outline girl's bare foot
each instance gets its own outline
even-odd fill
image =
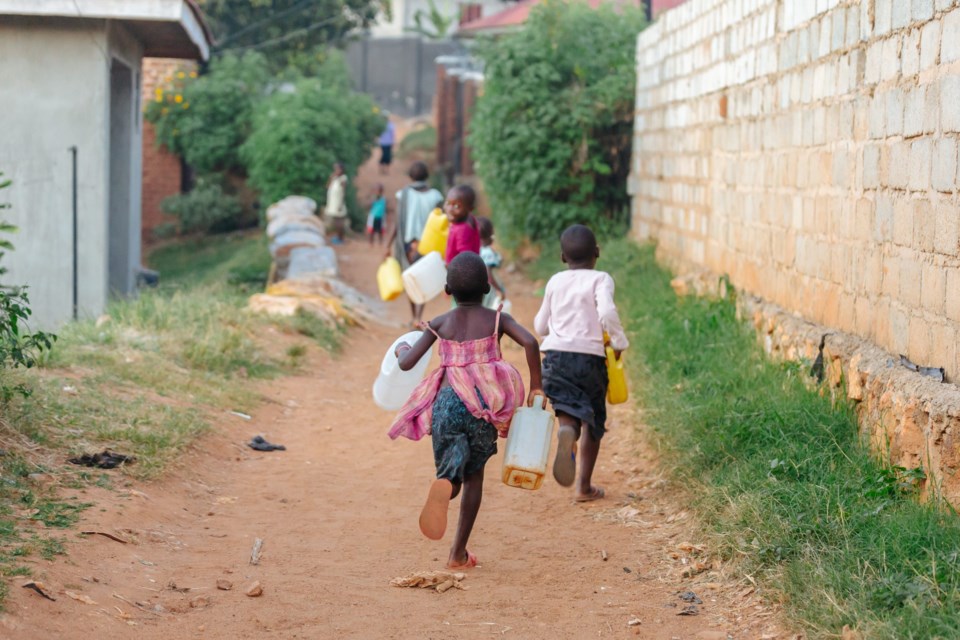
[[[448,569],[463,569],[477,567],[478,560],[476,556],[470,552],[465,550],[465,557],[457,558],[452,555],[448,561],[447,566]]]
[[[426,502],[421,512],[419,523],[422,532],[428,539],[437,540],[442,538],[445,532],[447,521],[447,512],[453,489],[452,483],[446,479],[437,479],[431,485]]]
[[[594,486],[591,486],[589,491],[586,493],[576,493],[574,500],[576,502],[589,502],[602,499],[605,497],[605,492],[603,488]]]

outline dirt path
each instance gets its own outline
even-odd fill
[[[786,638],[771,627],[772,611],[761,608],[749,589],[724,581],[723,571],[706,570],[693,579],[683,575],[699,562],[698,551],[686,545],[692,535],[688,516],[656,470],[655,457],[633,437],[638,415],[627,405],[613,408],[611,434],[604,443],[596,476],[609,498],[591,505],[573,505],[570,492],[549,481],[537,493],[508,488],[499,482],[500,454],[488,464],[484,502],[471,544],[482,565],[468,574],[466,591],[431,592],[390,587],[391,578],[444,566],[451,531],[442,542],[429,542],[418,533],[417,514],[434,470],[429,442],[391,441],[385,435],[392,416],[374,407],[369,390],[384,350],[398,332],[397,328],[373,327],[351,332],[339,356],[311,352],[301,374],[263,384],[265,402],[250,421],[227,414],[164,481],[112,491],[89,489],[84,496],[98,505],[86,512],[80,528],[124,535],[136,541],[125,545],[102,536],[69,539],[67,558],[37,563],[34,571],[58,597],[53,603],[13,584],[6,614],[0,618],[0,637],[61,639],[280,638],[444,639],[449,638],[728,638]],[[371,293],[379,253],[354,240],[340,253],[346,280]],[[514,314],[529,326],[539,301],[532,296],[534,285],[513,279]],[[288,447],[286,452],[257,453],[241,445],[257,432]],[[687,605],[677,595],[692,588],[703,601],[696,616],[677,615]],[[255,538],[264,539],[262,559],[256,567],[248,563]],[[248,598],[243,590],[255,580],[263,584],[263,597]],[[511,347],[504,352],[518,366],[523,352]],[[96,602],[89,605],[65,595],[67,589]],[[233,582],[232,591],[217,590],[218,578]],[[405,304],[395,303],[398,315],[406,317]],[[442,311],[446,303],[438,302],[427,313]]]

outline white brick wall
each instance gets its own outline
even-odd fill
[[[730,275],[735,284],[817,321],[860,334],[923,363],[945,367],[954,379],[960,379],[960,350],[936,349],[937,336],[956,336],[960,331],[960,10],[958,0],[692,0],[666,13],[637,39],[638,76],[633,171],[630,181],[634,237],[657,240],[662,252]]]

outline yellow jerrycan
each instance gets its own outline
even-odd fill
[[[449,229],[449,220],[440,208],[437,208],[432,211],[427,220],[417,249],[420,254],[425,256],[434,251],[439,252],[444,261]]]
[[[608,375],[608,386],[607,399],[610,404],[620,404],[626,402],[628,398],[628,391],[623,359],[623,354],[618,358],[609,343],[609,335],[604,331],[604,340],[606,356],[606,363]]]
[[[389,257],[379,267],[377,273],[377,282],[381,298],[385,301],[390,301],[396,298],[403,293],[404,289],[401,274],[401,267],[399,262],[393,257]]]

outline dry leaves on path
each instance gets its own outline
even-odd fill
[[[466,587],[462,585],[462,581],[466,578],[466,574],[458,572],[457,573],[446,571],[421,571],[402,577],[397,577],[391,581],[391,585],[398,587],[425,588],[434,588],[437,592],[442,593],[452,588],[466,590]]]

